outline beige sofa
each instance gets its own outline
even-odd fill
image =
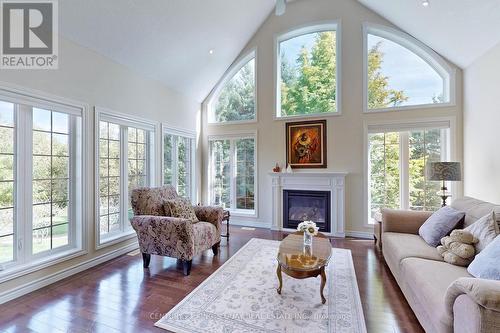
[[[472,277],[465,268],[445,263],[435,248],[428,245],[418,234],[418,229],[432,213],[428,212],[403,211],[384,209],[382,213],[382,247],[384,258],[412,309],[426,332],[430,333],[439,332],[471,333],[480,332],[500,332],[500,281],[485,280]],[[466,197],[455,201],[451,205],[457,209],[466,212],[465,225],[470,225],[478,219],[494,210],[500,212],[500,207],[486,202]]]

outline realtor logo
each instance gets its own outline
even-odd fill
[[[58,47],[57,32],[58,24],[57,0],[24,1],[14,0],[0,0],[1,11],[1,57],[0,68],[5,69],[58,69]]]

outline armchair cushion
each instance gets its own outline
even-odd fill
[[[193,222],[197,222],[199,221],[191,204],[189,200],[184,198],[179,198],[174,199],[165,201],[165,211],[169,211],[172,217],[181,218],[189,220]]]
[[[175,189],[171,186],[163,186],[165,187],[151,188],[137,188],[132,191],[131,200],[132,207],[135,215],[169,216],[169,211],[165,212],[164,203],[166,200],[175,199],[178,197]]]

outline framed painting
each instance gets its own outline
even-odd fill
[[[327,168],[327,159],[326,120],[318,120],[316,121],[307,121],[286,123],[286,163],[293,168]]]

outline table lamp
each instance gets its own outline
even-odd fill
[[[445,183],[447,181],[461,181],[461,168],[459,162],[431,162],[428,170],[429,180],[436,181],[442,181],[442,185],[441,190],[442,192],[440,196],[442,200],[442,207],[446,206],[446,202],[447,198],[452,196],[446,191],[448,190]]]

